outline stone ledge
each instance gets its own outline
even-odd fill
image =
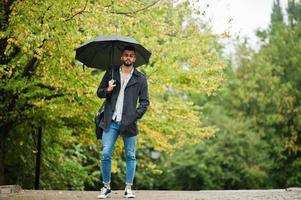
[[[292,191],[297,192],[301,192],[301,187],[289,187],[291,188],[286,188],[286,191]]]
[[[15,193],[19,193],[22,190],[20,186],[18,185],[0,185],[0,195],[7,195]]]

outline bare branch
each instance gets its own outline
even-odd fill
[[[87,6],[88,2],[88,0],[86,0],[85,5],[82,10],[81,10],[78,12],[74,14],[70,17],[64,20],[66,21],[70,21],[71,20],[76,16],[84,12]]]
[[[30,78],[33,74],[34,73],[37,60],[37,58],[36,57],[32,57],[30,61],[28,62],[24,68],[23,74],[23,78],[24,77]]]
[[[62,93],[59,93],[50,95],[44,97],[45,100],[51,100],[51,99],[60,97],[67,96],[67,95]]]
[[[45,23],[44,22],[45,16],[48,10],[49,12],[50,8],[54,5],[49,5],[46,10],[40,18],[41,20],[41,24]]]
[[[128,15],[137,13],[147,9],[153,6],[162,0],[157,0],[152,3],[142,8],[135,10],[127,12],[120,12],[116,11],[110,12],[114,14],[119,14]]]
[[[49,85],[47,85],[43,83],[38,83],[35,85],[41,88],[46,89],[53,91],[57,88],[54,87]]]
[[[145,5],[147,4],[138,0],[131,0],[141,5]]]

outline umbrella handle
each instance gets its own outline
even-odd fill
[[[114,73],[113,66],[111,70],[112,70],[112,74],[111,72],[112,76],[112,81],[113,79],[113,75]]]
[[[114,80],[114,75],[113,77],[114,71],[112,66],[111,72],[112,70],[111,76],[112,74],[111,80]]]

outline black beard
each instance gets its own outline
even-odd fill
[[[128,67],[132,66],[133,63],[129,63],[129,65],[125,60],[123,63],[124,66]]]

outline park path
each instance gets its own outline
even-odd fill
[[[163,191],[143,190],[139,190],[135,191],[136,195],[136,200],[301,200],[301,189],[299,188],[289,190],[282,189],[266,190],[213,190],[191,191]],[[1,200],[96,200],[97,198],[98,192],[92,191],[66,191],[44,190],[21,190],[21,192],[7,196],[0,197]],[[113,192],[108,200],[124,200],[123,195],[123,191],[119,190]]]

